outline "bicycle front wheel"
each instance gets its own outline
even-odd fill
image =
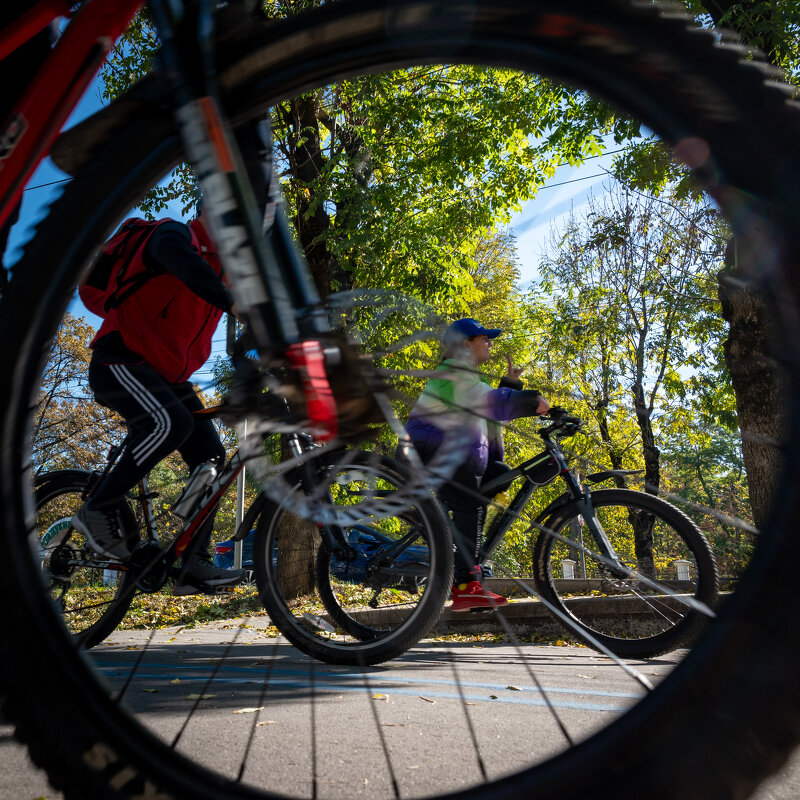
[[[291,504],[273,505],[262,513],[257,532],[255,566],[260,595],[273,623],[295,646],[314,657],[333,664],[372,665],[400,655],[422,638],[437,622],[452,585],[453,549],[446,522],[434,501],[417,503],[414,508],[399,507],[393,517],[363,517],[358,523],[329,532],[338,536],[340,547],[331,549],[321,541],[320,529],[292,513]],[[333,502],[342,505],[361,501],[365,494],[392,496],[407,478],[393,460],[365,454],[352,457],[348,466],[330,466],[327,478]]]
[[[688,517],[669,503],[646,493],[620,489],[601,489],[592,493],[593,518],[610,540],[620,564],[630,572],[617,569],[601,556],[586,521],[574,502],[563,508],[545,522],[535,544],[533,557],[535,582],[540,595],[573,621],[587,636],[583,639],[592,645],[597,641],[623,658],[648,658],[671,651],[692,641],[709,621],[709,616],[687,604],[688,597],[711,608],[716,604],[718,593],[717,568],[708,541]],[[575,626],[567,626],[571,633],[577,632]]]
[[[37,481],[35,537],[41,560],[42,573],[55,606],[63,616],[64,623],[80,647],[91,648],[104,640],[123,619],[135,595],[135,584],[128,573],[111,564],[104,566],[105,559],[99,558],[87,547],[84,537],[71,526],[71,518],[85,501],[84,493],[92,480],[92,473],[79,470],[67,470],[40,476]],[[134,515],[128,506],[121,504],[119,514],[128,545],[131,549],[139,539]]]
[[[236,122],[254,118],[285,99],[362,73],[425,65],[477,64],[534,73],[590,93],[643,123],[679,152],[753,255],[752,284],[774,312],[789,395],[780,503],[758,538],[757,551],[739,585],[706,634],[674,670],[643,697],[605,686],[601,703],[561,703],[574,718],[574,733],[559,751],[557,727],[536,716],[550,681],[564,670],[563,658],[538,689],[525,679],[470,677],[471,687],[438,672],[425,690],[405,688],[433,716],[458,701],[462,706],[430,730],[437,741],[461,726],[455,720],[475,719],[475,745],[490,746],[500,729],[534,731],[524,742],[505,736],[495,757],[474,759],[487,769],[471,780],[466,767],[428,780],[443,759],[416,730],[418,709],[397,720],[382,717],[365,670],[330,671],[321,687],[310,663],[277,638],[244,665],[254,646],[237,649],[226,630],[212,652],[199,645],[194,665],[180,655],[166,665],[172,633],[152,657],[119,647],[120,670],[82,657],[42,583],[39,553],[28,545],[35,521],[31,472],[31,410],[37,402],[45,351],[92,255],[131,208],[185,156],[166,98],[122,102],[86,163],[38,227],[4,292],[0,328],[9,346],[0,351],[0,376],[6,389],[0,401],[0,510],[0,682],[5,714],[68,798],[157,796],[201,800],[289,795],[351,797],[367,784],[374,797],[425,796],[565,798],[743,796],[784,758],[798,737],[797,638],[793,585],[800,544],[794,530],[800,501],[800,418],[798,194],[800,111],[783,89],[737,48],[654,4],[576,0],[351,0],[341,0],[244,36],[219,61],[219,84],[226,109]],[[200,720],[207,702],[217,712],[226,700],[246,727],[238,765],[214,744],[216,727]],[[473,704],[511,689],[505,709],[526,712],[504,728]],[[414,761],[376,789],[378,766],[389,772],[388,750],[404,756],[415,744],[430,773]],[[338,690],[344,699],[357,678],[364,702],[361,716],[346,715],[338,702],[322,703],[320,694]],[[359,787],[334,785],[331,775],[350,779],[356,767],[342,767],[344,756],[367,765]],[[279,776],[275,768],[309,752],[307,781],[300,783],[292,762]],[[173,679],[178,664],[197,687],[192,701]],[[304,743],[286,736],[301,718],[314,722]],[[385,637],[362,641],[349,643],[370,660]],[[448,679],[452,688],[436,705],[420,700]],[[556,687],[556,699],[585,693],[586,684]],[[324,632],[308,634],[290,615],[298,640],[323,641]],[[523,649],[503,663],[538,667]],[[314,582],[317,556],[307,554],[303,565]],[[281,676],[269,671],[282,655],[291,662]],[[262,541],[263,581],[273,556]],[[431,673],[414,661],[410,682]],[[190,733],[179,739],[177,716]],[[336,743],[328,731],[346,725]],[[670,782],[664,780],[664,759],[670,760]],[[177,691],[172,709],[161,704]],[[516,762],[507,752],[520,744]],[[322,600],[312,613],[325,616]],[[237,686],[233,701],[224,689]]]

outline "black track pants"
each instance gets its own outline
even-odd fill
[[[117,412],[124,418],[131,434],[129,444],[114,467],[99,486],[93,498],[94,503],[105,503],[122,499],[157,463],[177,449],[191,471],[201,463],[214,460],[220,468],[225,461],[225,451],[211,420],[195,420],[191,412],[202,409],[203,405],[189,382],[170,384],[160,377],[150,365],[132,354],[131,359],[93,356],[89,370],[89,382],[97,401]],[[213,514],[198,532],[184,559],[196,553],[206,556],[213,527]]]

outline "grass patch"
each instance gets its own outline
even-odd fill
[[[243,586],[235,588],[233,593],[213,596],[203,595],[174,596],[168,593],[137,594],[117,629],[122,630],[153,630],[178,625],[192,627],[210,622],[238,618],[244,616],[267,616],[254,586]],[[97,619],[102,607],[70,612],[64,617],[71,631],[82,630]],[[70,609],[78,609],[98,603],[97,591],[93,589],[77,590],[73,588],[70,594]]]

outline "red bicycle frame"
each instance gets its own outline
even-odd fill
[[[4,225],[18,202],[25,185],[50,148],[66,120],[105,60],[107,55],[145,0],[88,0],[80,8],[0,129],[0,226]],[[236,303],[252,329],[261,352],[266,354],[274,341],[294,342],[299,338],[294,309],[284,286],[285,275],[267,267],[264,248],[243,247],[242,236],[258,239],[256,222],[250,219],[251,227],[229,224],[236,236],[217,236],[219,240],[230,243],[230,253],[220,252],[227,272],[240,279],[234,286]],[[194,137],[195,153],[211,160],[211,170],[228,176],[230,197],[242,195],[241,182],[233,163],[214,99],[186,97],[177,113],[183,126],[191,131],[194,125],[208,132],[210,147],[206,148],[204,137]],[[309,342],[293,352],[292,365],[302,372],[310,420],[326,440],[334,438],[337,430],[336,405],[324,369],[323,347],[317,342]],[[0,33],[0,59],[8,56],[57,18],[71,14],[68,0],[42,0]],[[314,306],[318,299],[308,278],[292,257],[291,238],[280,219],[275,226],[305,307]],[[209,204],[212,232],[226,224],[215,216],[213,202]],[[276,335],[269,330],[269,320],[276,324]],[[311,335],[319,334],[316,321]],[[214,181],[213,188],[218,191],[219,183]]]
[[[54,48],[27,87],[24,94],[0,129],[0,227],[5,223],[20,197],[25,184],[49,150],[64,123],[99,70],[108,53],[143,4],[143,0],[88,0],[77,12]],[[71,3],[66,0],[42,0],[11,25],[0,32],[0,60],[4,59],[28,41],[56,18],[71,15]]]

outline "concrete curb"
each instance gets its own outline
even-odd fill
[[[649,605],[645,601],[629,596],[609,596],[605,597],[576,597],[567,599],[566,604],[579,619],[601,630],[619,635],[640,636],[659,632],[661,628]],[[515,635],[528,637],[533,634],[551,635],[565,635],[565,629],[554,617],[544,604],[526,596],[524,599],[514,599],[501,610],[503,620]],[[496,611],[486,611],[454,613],[446,607],[430,636],[444,635],[455,633],[503,633],[506,629]],[[361,611],[353,613],[353,617],[370,626],[390,625],[401,620],[406,612],[384,608],[373,611]],[[677,596],[659,596],[659,605],[662,610],[670,609],[681,612],[687,609]]]

